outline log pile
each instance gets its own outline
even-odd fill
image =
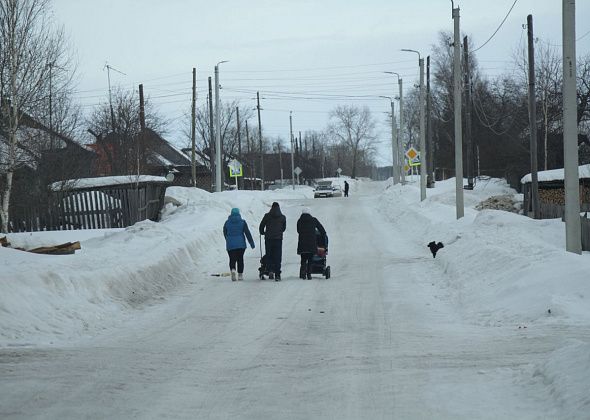
[[[14,249],[38,254],[55,255],[67,255],[74,254],[76,250],[82,249],[79,241],[73,242],[68,242],[52,246],[40,247],[28,250],[21,248],[12,248],[11,245],[6,236],[0,238],[0,242],[1,246]]]
[[[564,188],[539,188],[539,201],[543,203],[547,203],[559,205],[565,205],[565,192]],[[580,204],[586,203],[590,203],[590,186],[584,185],[580,185]]]

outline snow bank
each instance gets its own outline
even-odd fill
[[[503,181],[493,180],[478,183],[473,191],[464,190],[465,216],[456,221],[455,200],[455,179],[435,183],[437,188],[427,190],[427,200],[419,203],[419,189],[415,185],[386,187],[391,193],[385,194],[380,209],[392,221],[405,220],[401,226],[410,237],[421,238],[422,242],[414,245],[424,248],[429,241],[443,242],[445,247],[437,253],[435,263],[443,267],[446,277],[432,280],[451,297],[467,319],[474,323],[486,325],[524,325],[536,322],[561,322],[590,324],[589,300],[590,296],[590,282],[586,280],[590,271],[590,259],[587,252],[582,256],[565,252],[565,228],[560,219],[538,220],[500,210],[475,210],[476,206],[490,196],[505,195],[517,200],[520,196]],[[401,199],[406,205],[398,205]]]
[[[12,245],[27,249],[71,241],[81,241],[82,249],[74,255],[53,256],[28,253],[12,249],[0,248],[0,260],[3,268],[0,276],[0,346],[33,345],[66,341],[112,327],[138,308],[165,299],[172,291],[195,278],[195,267],[199,267],[199,274],[208,275],[224,245],[222,227],[232,207],[239,207],[252,232],[256,232],[259,221],[274,201],[313,197],[313,190],[309,187],[260,192],[242,191],[230,191],[212,194],[195,188],[172,187],[167,189],[167,194],[182,204],[179,208],[169,203],[163,211],[161,222],[143,221],[125,229],[65,231],[9,234],[8,238]]]

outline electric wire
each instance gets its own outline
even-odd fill
[[[488,39],[482,45],[475,49],[470,52],[470,54],[472,54],[484,47],[485,45],[491,41],[503,25],[505,21],[506,21],[517,2],[519,0],[514,0],[514,1],[512,5],[508,11],[506,15],[497,28]]]

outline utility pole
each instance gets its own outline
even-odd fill
[[[461,99],[462,95],[461,88],[461,78],[460,29],[460,10],[459,7],[452,9],[452,15],[454,22],[454,105],[454,123],[455,145],[455,166],[456,188],[456,218],[460,220],[464,215],[463,174],[462,149],[462,132]]]
[[[50,150],[53,151],[54,147],[54,139],[52,119],[53,112],[52,111],[52,69],[55,64],[51,62],[46,65],[49,67],[49,117],[50,139]]]
[[[216,172],[215,167],[216,169],[216,151],[214,148],[214,127],[213,106],[212,83],[211,77],[209,75],[208,80],[208,88],[209,96],[208,94],[209,112],[209,130],[210,134],[209,141],[210,163],[211,174],[212,178]]]
[[[465,139],[467,155],[466,159],[468,184],[467,185],[467,190],[473,190],[474,186],[473,179],[473,159],[472,148],[473,141],[471,119],[471,93],[470,72],[469,61],[468,42],[468,38],[466,35],[463,40],[464,70],[465,110]]]
[[[420,75],[420,150],[420,198],[423,202],[426,198],[427,164],[425,122],[425,100],[424,77],[424,59],[419,57]]]
[[[393,184],[396,185],[399,181],[399,165],[397,161],[398,154],[396,149],[397,137],[394,100],[392,97],[390,102],[391,106],[392,130],[392,166],[393,170],[392,172],[393,180]]]
[[[248,154],[251,159],[251,164],[250,177],[251,175],[250,189],[253,190],[254,181],[256,176],[255,165],[255,160],[252,153],[251,148],[251,144],[249,136],[248,120],[246,120],[245,123],[247,146]]]
[[[563,76],[563,119],[564,141],[564,168],[565,202],[566,251],[582,254],[581,241],[581,232],[578,164],[579,166],[577,132],[576,64],[575,17],[575,0],[562,0]]]
[[[290,117],[289,115],[290,123],[290,131],[291,159],[291,163],[292,187],[293,191],[295,189],[295,185],[294,158],[294,140],[293,136],[292,115],[292,111],[290,111]]]
[[[260,110],[261,112],[260,101],[259,93],[257,90],[257,102],[258,124],[259,135],[260,157],[260,162],[261,170],[260,168],[261,176],[261,191],[264,191],[264,168],[263,145],[262,136],[261,121],[261,117]]]
[[[192,181],[193,187],[196,187],[196,129],[195,125],[196,115],[196,68],[193,68],[192,77],[192,96],[191,119],[191,146],[192,144],[191,153]]]
[[[531,197],[533,216],[536,220],[540,218],[538,179],[537,133],[536,112],[535,80],[534,57],[533,19],[531,14],[529,14],[527,18],[528,52],[528,91],[530,134],[530,150],[531,172]]]
[[[220,124],[220,112],[219,83],[219,63],[214,67],[215,87],[215,138],[216,160],[216,184],[216,192],[222,192],[222,152],[221,147]]]
[[[144,152],[145,142],[144,138],[146,125],[145,124],[145,104],[144,97],[143,84],[139,84],[139,113],[140,131],[136,138],[136,154],[137,176],[141,175],[141,167],[144,162]]]
[[[427,167],[428,171],[427,180],[427,188],[434,188],[435,179],[434,176],[434,148],[432,136],[431,111],[431,102],[430,79],[430,56],[427,56],[427,67],[426,98],[426,122],[427,144]]]
[[[241,136],[240,127],[239,108],[240,107],[236,107],[236,111],[237,129],[238,149],[238,155],[240,159],[240,161],[241,163],[242,155]]]
[[[399,119],[398,148],[398,160],[400,167],[400,182],[405,185],[405,174],[404,155],[405,151],[403,124],[404,123],[403,116],[403,82],[402,78],[398,78],[399,92],[399,99],[400,115]]]

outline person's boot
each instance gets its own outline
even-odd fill
[[[233,269],[231,271],[231,279],[232,281],[236,281],[237,279],[236,275],[236,271],[237,270]]]
[[[275,276],[273,272],[269,272],[269,279],[271,279],[271,280],[275,278]]]
[[[243,273],[238,273],[238,281],[243,281]]]
[[[305,279],[306,277],[306,270],[303,266],[300,268],[300,272],[299,277],[301,279]]]
[[[312,279],[312,277],[311,273],[308,272],[307,275],[307,279],[310,280]]]

